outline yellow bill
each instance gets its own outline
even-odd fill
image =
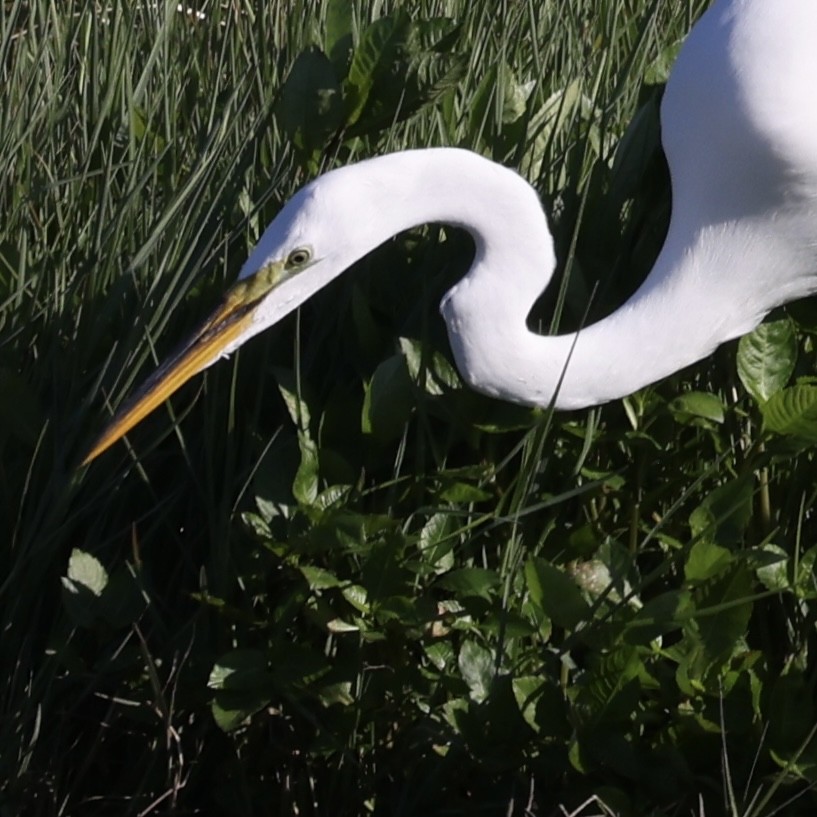
[[[260,302],[283,278],[281,264],[273,264],[264,268],[254,275],[239,282],[228,292],[221,306],[178,351],[160,367],[114,417],[82,461],[83,466],[88,464],[122,437],[192,377],[206,368],[231,348],[249,330],[255,309]]]

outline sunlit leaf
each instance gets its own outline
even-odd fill
[[[813,443],[817,441],[817,386],[809,385],[797,385],[774,392],[767,402],[760,405],[766,429],[775,433],[797,437]]]
[[[797,358],[797,342],[793,322],[788,319],[762,323],[754,330],[741,338],[738,345],[737,362],[738,374],[745,388],[760,404],[768,400],[785,386],[793,374]]]
[[[460,671],[469,688],[469,693],[472,700],[479,702],[484,701],[489,695],[495,675],[494,657],[490,651],[471,640],[467,640],[462,644],[459,654],[458,663]]]
[[[78,585],[85,588],[96,596],[101,596],[108,583],[108,574],[101,562],[91,554],[74,548],[71,553],[68,564],[67,581],[63,580],[64,585]]]

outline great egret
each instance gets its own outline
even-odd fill
[[[301,189],[268,227],[218,310],[174,357],[167,361],[114,419],[84,461],[95,458],[188,379],[288,314],[365,254],[396,233],[425,223],[440,222],[468,229],[476,243],[476,256],[470,271],[444,296],[441,305],[457,365],[465,380],[482,393],[520,403],[576,410],[622,397],[708,355],[721,343],[752,330],[773,307],[817,290],[817,105],[813,104],[817,70],[817,2],[813,0],[716,0],[691,31],[673,69],[662,104],[662,137],[671,172],[673,203],[668,236],[653,269],[636,293],[613,314],[573,335],[542,337],[526,328],[526,315],[551,278],[555,264],[552,240],[536,192],[516,173],[466,150],[441,148],[394,153],[329,172]]]

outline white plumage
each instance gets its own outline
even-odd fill
[[[622,397],[710,354],[719,344],[753,329],[773,307],[817,290],[817,70],[817,2],[813,0],[717,0],[691,31],[674,66],[662,104],[662,138],[671,171],[672,213],[667,239],[651,272],[636,293],[613,314],[573,335],[543,337],[527,329],[526,316],[556,269],[552,241],[537,194],[518,174],[466,150],[439,148],[395,153],[329,172],[301,189],[267,228],[221,309],[115,420],[89,457],[96,456],[185,380],[285,316],[372,249],[399,231],[435,221],[466,228],[475,238],[476,256],[470,271],[444,296],[441,306],[456,363],[463,377],[478,391],[513,402],[570,409],[599,404]]]

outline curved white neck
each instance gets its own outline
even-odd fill
[[[817,26],[816,0],[715,0],[687,38],[670,77],[662,103],[662,136],[671,172],[673,212],[667,239],[652,271],[637,292],[613,314],[573,335],[544,337],[528,331],[526,320],[533,303],[549,282],[556,264],[546,220],[534,190],[515,173],[467,151],[452,149],[417,150],[388,155],[330,172],[300,190],[268,228],[241,274],[249,275],[286,257],[295,247],[311,247],[315,260],[308,269],[283,281],[253,313],[255,324],[233,346],[278,320],[376,246],[398,232],[428,222],[448,223],[469,229],[476,241],[476,260],[467,275],[447,293],[441,305],[458,366],[467,381],[482,392],[517,402],[571,409],[601,403],[626,395],[708,355],[718,344],[751,330],[772,307],[814,291],[817,275],[817,106],[810,104],[817,67],[813,36]]]
[[[442,222],[465,228],[475,237],[476,255],[470,271],[446,295],[441,304],[457,366],[470,385],[486,394],[520,403],[569,409],[599,404],[622,397],[710,354],[718,344],[751,330],[773,306],[811,291],[813,255],[799,239],[814,222],[800,204],[718,223],[699,208],[687,208],[674,218],[664,246],[651,273],[633,297],[610,316],[571,335],[542,336],[528,330],[526,320],[535,301],[549,283],[555,267],[552,241],[538,197],[528,183],[514,172],[467,151],[442,148],[385,156],[328,174],[344,194],[346,211],[353,214],[372,210],[378,214],[376,224],[349,218],[332,266],[339,271],[392,235],[423,223]],[[315,194],[327,197],[327,207],[333,192],[324,190]]]

